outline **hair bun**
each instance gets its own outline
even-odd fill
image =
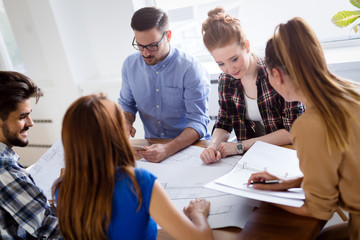
[[[222,8],[217,6],[215,9],[208,11],[208,18],[203,22],[201,31],[203,36],[203,40],[206,47],[211,52],[214,48],[226,46],[224,45],[235,42],[242,46],[244,44],[246,37],[242,30],[239,19],[233,17]]]
[[[218,21],[228,23],[232,23],[238,21],[240,21],[239,20],[233,17],[229,14],[222,8],[221,7],[217,7],[214,9],[209,11],[208,14],[208,20],[210,23],[213,22]]]
[[[225,10],[224,9],[220,7],[216,7],[215,9],[209,11],[208,13],[208,17],[213,18],[220,20],[220,18],[224,18],[225,12]]]
[[[202,27],[202,32],[203,34],[208,31],[215,22],[225,22],[225,11],[224,9],[220,7],[216,7],[215,9],[208,11],[208,16],[207,20],[203,22]]]

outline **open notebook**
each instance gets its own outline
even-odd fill
[[[302,189],[291,189],[287,191],[266,191],[253,189],[251,186],[247,186],[248,180],[252,173],[266,171],[281,178],[286,179],[304,176],[299,168],[299,162],[295,150],[285,148],[259,141],[256,141],[253,145],[244,155],[234,168],[228,173],[205,186],[213,189],[220,190],[230,193],[259,200],[294,206],[301,206],[305,197]],[[291,199],[297,202],[295,205],[291,203]],[[284,203],[288,198],[289,204]],[[277,198],[280,201],[276,201]]]

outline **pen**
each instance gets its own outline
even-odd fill
[[[261,182],[260,180],[259,182],[251,181],[250,185],[251,184],[274,184],[281,183],[284,181],[280,180],[268,180],[264,181]]]

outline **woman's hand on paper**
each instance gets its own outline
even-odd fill
[[[248,186],[251,185],[254,189],[265,190],[278,190],[276,191],[283,190],[287,190],[289,187],[287,182],[265,171],[264,172],[260,172],[252,174],[249,179],[248,182]],[[268,181],[270,180],[282,180],[280,183],[271,184],[267,184],[255,183],[254,185],[254,182],[263,182]]]
[[[222,158],[233,155],[237,155],[238,153],[236,149],[236,144],[238,143],[230,142],[221,142],[217,148],[211,147],[206,148],[201,154],[200,157],[202,161],[206,164],[207,164],[219,161]]]
[[[288,180],[281,179],[265,171],[264,172],[260,172],[252,174],[249,179],[248,182],[248,186],[251,184],[254,189],[265,190],[275,190],[277,191],[286,190],[290,188],[296,188],[301,187],[301,182],[302,184],[303,177],[299,177],[291,179],[286,179]],[[263,182],[268,181],[271,180],[281,180],[280,183],[266,184],[261,184],[251,183],[254,182]]]
[[[209,215],[210,209],[210,202],[205,199],[201,198],[200,198],[190,201],[189,205],[183,209],[184,212],[187,217],[191,220],[197,215],[200,214],[206,217]]]
[[[224,158],[228,156],[235,155],[239,154],[236,149],[237,142],[223,142],[221,143],[220,143],[217,149],[220,153],[222,158]]]
[[[205,149],[200,155],[201,160],[206,164],[207,164],[219,161],[221,159],[221,155],[219,151],[212,147],[209,147]]]

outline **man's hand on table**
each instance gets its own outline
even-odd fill
[[[139,151],[136,151],[136,154],[151,162],[158,163],[162,161],[170,155],[171,155],[168,150],[166,144],[154,144],[146,148],[148,149],[144,151],[137,150]]]

